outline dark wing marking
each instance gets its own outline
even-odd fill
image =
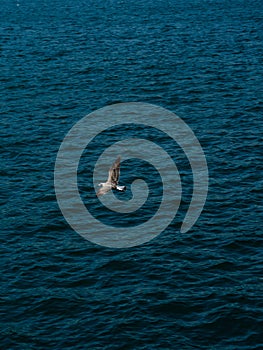
[[[115,187],[117,186],[120,174],[120,159],[121,161],[120,155],[115,162],[113,164],[109,171],[109,174],[107,182],[111,184],[111,185]]]

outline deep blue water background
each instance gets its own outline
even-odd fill
[[[262,349],[263,314],[262,234],[263,167],[262,162],[262,84],[263,68],[262,1],[224,1],[194,0],[190,1],[94,0],[41,0],[1,0],[0,8],[1,18],[0,26],[1,162],[0,184],[1,188],[1,349]],[[66,133],[81,117],[108,104],[128,101],[150,102],[169,109],[181,117],[194,131],[205,151],[210,173],[210,186],[206,206],[196,225],[186,234],[179,233],[177,220],[158,238],[140,247],[118,250],[95,246],[81,237],[68,226],[57,205],[53,185],[53,170],[57,151]]]

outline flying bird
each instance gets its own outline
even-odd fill
[[[117,190],[123,192],[126,190],[126,186],[119,186],[118,184],[120,173],[120,163],[121,157],[119,156],[113,164],[109,170],[109,173],[107,181],[98,185],[101,186],[101,187],[97,193],[97,196],[99,196],[103,195],[112,189]]]

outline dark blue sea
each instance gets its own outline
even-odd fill
[[[0,0],[0,99],[1,169],[0,173],[1,241],[1,307],[0,348],[8,350],[78,350],[129,350],[217,349],[216,350],[263,349],[263,256],[262,252],[263,198],[263,100],[263,48],[263,2],[258,0],[166,0],[52,0]],[[181,233],[179,228],[184,214],[184,205],[170,226],[156,238],[139,246],[119,249],[96,245],[85,239],[70,227],[59,209],[54,188],[54,168],[58,149],[65,136],[77,121],[97,109],[121,102],[144,102],[163,107],[175,113],[193,130],[205,153],[209,171],[209,191],[203,211],[195,225],[187,233]],[[180,171],[185,175],[185,185],[192,186],[188,168],[182,162]],[[85,167],[89,164],[88,158],[79,174],[85,178]],[[188,205],[187,191],[184,204]]]

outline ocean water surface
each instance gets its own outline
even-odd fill
[[[41,0],[2,0],[0,6],[1,17],[0,30],[0,125],[1,168],[0,177],[1,232],[1,314],[0,349],[75,349],[150,349],[262,349],[263,310],[262,235],[263,212],[262,115],[263,38],[262,23],[263,6],[261,1],[173,0],[166,1],[118,0]],[[191,168],[178,148],[178,165],[184,189],[182,204],[172,224],[157,238],[140,246],[127,249],[112,249],[93,244],[80,236],[67,224],[57,204],[54,188],[54,169],[57,152],[65,135],[79,119],[105,105],[133,101],[147,102],[172,110],[189,125],[199,140],[205,153],[209,170],[209,192],[203,212],[194,227],[186,233],[179,233],[192,190]],[[83,156],[79,170],[79,184],[82,197],[88,206],[89,175],[88,168],[94,153],[87,151]],[[114,132],[114,138],[122,137],[122,130]],[[159,176],[144,175],[152,182]],[[151,208],[144,211],[147,218]],[[141,212],[138,220],[145,220]],[[98,215],[105,216],[102,208]]]

